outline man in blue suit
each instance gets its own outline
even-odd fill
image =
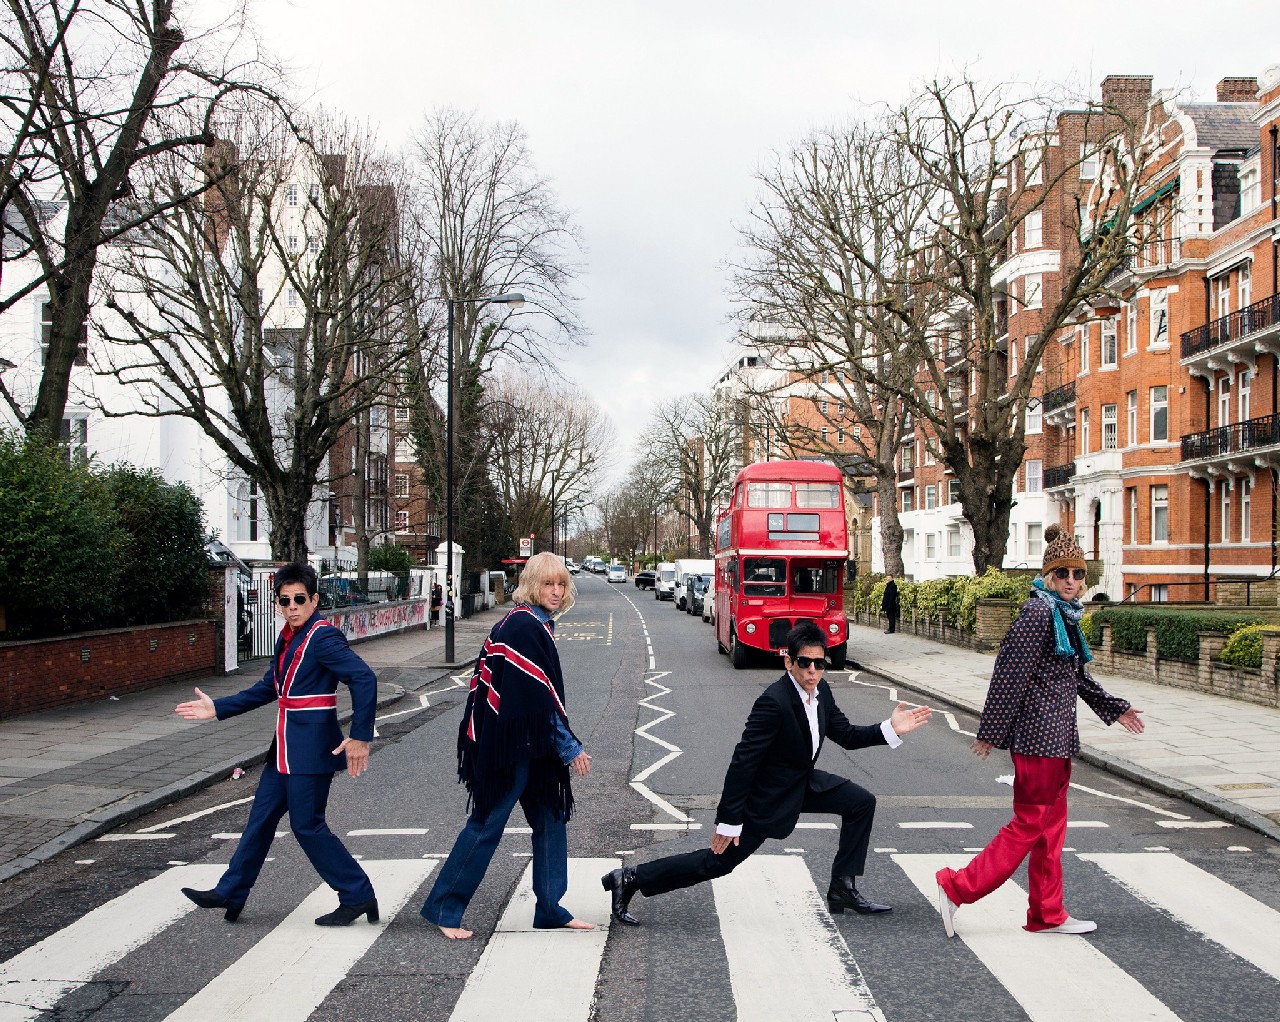
[[[308,564],[286,565],[275,573],[274,588],[279,612],[285,621],[271,665],[257,685],[215,701],[196,688],[197,699],[177,705],[176,712],[188,720],[224,719],[275,701],[278,707],[275,734],[244,832],[228,867],[216,887],[208,892],[183,887],[182,893],[202,908],[224,908],[226,921],[236,921],[271,847],[277,824],[287,810],[295,838],[318,873],[339,895],[339,908],[315,920],[321,926],[346,926],[363,914],[371,923],[378,921],[377,901],[368,875],[326,824],[325,811],[333,774],[344,769],[355,778],[367,768],[376,706],[376,676],[360,657],[351,651],[342,632],[319,615],[317,575]],[[349,737],[344,738],[337,720],[337,686],[341,680],[351,689],[353,713]]]

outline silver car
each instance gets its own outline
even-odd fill
[[[621,583],[626,583],[626,574],[624,566],[620,565],[607,565],[605,572],[607,582],[612,583],[616,582]]]

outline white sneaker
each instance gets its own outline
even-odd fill
[[[959,906],[952,902],[942,885],[937,884],[937,901],[947,938],[955,937],[954,923],[954,916]]]
[[[1064,922],[1054,927],[1033,932],[1044,933],[1086,934],[1097,930],[1097,923],[1093,921],[1076,919],[1069,916]]]

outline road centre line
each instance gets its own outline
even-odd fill
[[[395,718],[420,712],[425,709],[430,707],[430,702],[428,696],[424,693],[419,693],[419,705],[411,708],[393,713],[383,715],[375,717],[375,722],[379,722]]]
[[[176,833],[138,833],[107,834],[94,839],[98,842],[141,841],[156,840],[167,840],[176,837]]]
[[[1210,829],[1229,828],[1233,826],[1230,822],[1223,821],[1160,820],[1156,822],[1159,827],[1170,829]]]
[[[898,822],[899,829],[973,829],[973,823],[963,822],[923,821]]]
[[[228,808],[252,802],[254,796],[248,796],[243,798],[224,803],[181,817],[166,821],[162,823],[139,829],[136,834],[147,834],[162,830],[179,824],[193,821]]]
[[[351,837],[364,836],[420,836],[428,833],[428,828],[368,828],[366,829],[356,829],[347,831],[347,836]]]

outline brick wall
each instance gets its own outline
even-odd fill
[[[220,673],[220,621],[194,620],[167,624],[90,632],[50,639],[0,643],[0,719],[153,687],[182,678]]]

